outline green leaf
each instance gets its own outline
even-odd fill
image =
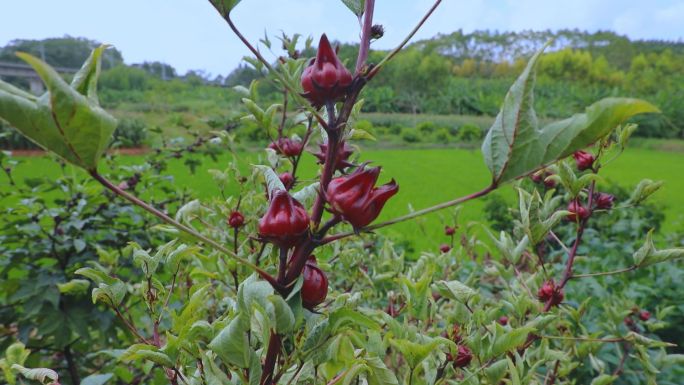
[[[380,358],[376,357],[366,357],[365,360],[368,373],[366,377],[369,385],[398,385],[398,380],[393,371],[389,370],[385,364]]]
[[[148,360],[163,366],[173,368],[174,364],[170,357],[164,353],[159,351],[157,347],[149,344],[134,344],[124,351],[119,358],[120,360],[125,362],[137,360]]]
[[[592,380],[591,385],[609,385],[613,383],[618,377],[613,375],[604,374],[597,377]]]
[[[537,117],[533,107],[534,101],[533,91],[535,79],[535,70],[540,56],[546,46],[531,58],[524,71],[508,91],[501,109],[483,142],[482,149],[486,164],[493,176],[493,185],[501,184],[532,172],[541,166],[549,164],[591,144],[610,133],[613,129],[635,115],[650,112],[660,112],[657,108],[649,103],[638,99],[618,98],[606,98],[595,103],[586,109],[585,113],[575,115],[570,118],[539,128]]]
[[[254,168],[263,175],[267,185],[267,191],[270,198],[274,192],[278,190],[286,191],[286,189],[279,177],[271,167],[260,165],[254,165]]]
[[[54,383],[58,383],[59,376],[54,370],[46,368],[40,368],[30,369],[14,363],[11,367],[13,371],[17,371],[26,379],[38,381],[45,384],[48,380],[50,384]]]
[[[99,284],[97,288],[93,289],[92,294],[92,299],[93,303],[102,302],[114,308],[118,307],[124,299],[126,292],[126,287],[124,283],[119,281],[111,285],[105,284]]]
[[[5,354],[6,361],[10,364],[16,364],[23,365],[26,360],[30,354],[30,350],[26,349],[24,344],[20,342],[16,342],[11,345],[6,349]]]
[[[101,68],[101,57],[105,50],[111,46],[104,44],[92,51],[90,55],[79,71],[74,76],[71,85],[71,87],[81,94],[88,97],[94,104],[99,104],[97,93],[97,81],[99,77]]]
[[[653,230],[650,230],[647,235],[644,245],[633,254],[633,258],[636,266],[644,267],[676,259],[684,258],[684,248],[674,248],[661,250],[657,250],[654,245],[652,238]]]
[[[320,182],[315,182],[307,186],[292,194],[293,198],[299,202],[306,207],[308,207],[318,195],[319,188]]]
[[[67,161],[85,169],[94,170],[98,161],[106,149],[116,126],[116,120],[100,107],[97,101],[96,86],[99,64],[104,46],[93,51],[74,81],[74,88],[66,83],[55,70],[41,60],[24,53],[16,54],[33,67],[46,85],[48,92],[38,98],[28,96],[5,85],[0,86],[0,117],[7,121],[24,135],[40,146],[55,153]]]
[[[333,335],[343,327],[350,325],[372,330],[381,330],[379,323],[367,316],[348,308],[340,308],[331,313],[329,317],[329,330]]]
[[[357,17],[361,17],[363,15],[364,11],[365,4],[365,0],[342,0],[342,1]]]
[[[210,0],[210,2],[223,17],[227,17],[232,10],[241,0]]]
[[[76,295],[81,294],[86,292],[90,285],[90,281],[86,280],[78,279],[74,279],[65,283],[61,283],[57,284],[59,291],[63,294]]]
[[[493,344],[491,354],[495,357],[512,350],[525,343],[530,332],[534,331],[534,329],[530,327],[523,327],[511,330],[502,330],[497,323],[497,336]]]
[[[248,334],[249,328],[249,318],[241,312],[208,344],[209,348],[217,354],[224,362],[232,364],[242,368],[249,368],[251,350],[249,344]]]
[[[473,289],[456,280],[452,281],[440,281],[436,282],[433,286],[439,293],[441,295],[452,300],[455,300],[463,303],[467,303],[471,298],[478,293]]]
[[[106,272],[101,269],[87,267],[89,268],[81,268],[75,271],[75,274],[81,275],[86,277],[98,284],[102,284],[103,283],[111,285],[117,282],[117,279],[109,276]]]
[[[158,267],[161,260],[161,256],[158,252],[153,256],[151,255],[145,250],[139,248],[135,248],[132,256],[134,264],[141,268],[146,277],[150,277],[154,274]]]
[[[348,138],[352,140],[365,140],[376,141],[376,139],[372,134],[365,130],[361,129],[353,129],[349,131]]]
[[[652,339],[631,331],[625,336],[625,340],[632,343],[650,348],[669,347],[673,347],[677,345],[670,343],[662,341]]]
[[[278,333],[283,334],[289,333],[293,330],[295,323],[295,316],[292,310],[286,301],[280,295],[277,294],[269,296],[269,300],[273,305],[275,313],[275,326]]]
[[[508,362],[506,359],[502,359],[485,368],[484,372],[490,384],[499,384],[505,375],[508,368]]]
[[[108,373],[106,374],[96,374],[88,376],[82,379],[80,384],[83,385],[102,385],[104,384],[112,378],[113,374],[112,373]]]
[[[645,179],[640,181],[628,201],[628,204],[637,205],[641,203],[661,188],[664,182],[660,181],[655,182],[649,179]]]
[[[416,368],[429,354],[433,352],[436,347],[445,342],[442,339],[436,338],[425,344],[421,344],[403,339],[393,339],[389,341],[405,358],[410,368]]]
[[[30,354],[30,350],[26,349],[24,344],[20,342],[17,342],[10,345],[5,352],[5,358],[0,359],[0,367],[5,380],[11,385],[16,385],[16,377],[12,368],[13,364],[23,365]]]

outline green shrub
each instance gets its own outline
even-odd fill
[[[449,132],[447,128],[439,128],[435,135],[435,139],[438,143],[447,144],[449,143],[450,136]]]
[[[401,133],[406,127],[399,124],[392,123],[387,126],[388,128],[388,132],[393,135],[400,135]]]
[[[470,123],[466,123],[459,127],[458,131],[456,136],[459,141],[466,142],[471,142],[476,141],[482,138],[483,133],[482,129],[478,126]]]
[[[437,127],[435,123],[431,121],[425,121],[416,125],[416,129],[424,136],[426,136],[436,131]]]
[[[420,142],[420,138],[418,134],[415,129],[407,128],[405,128],[402,132],[401,136],[403,141],[407,142],[408,143],[413,143]]]
[[[361,130],[365,131],[372,134],[375,130],[373,125],[370,121],[363,119],[358,121],[355,124],[355,128]]]
[[[113,139],[118,147],[139,147],[143,145],[147,138],[147,128],[145,122],[139,119],[127,118],[121,118],[118,122]]]

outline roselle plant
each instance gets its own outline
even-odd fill
[[[284,95],[282,104],[259,106],[256,84],[241,88],[246,115],[271,138],[262,163],[245,175],[234,160],[225,170],[210,170],[217,184],[238,186],[238,195],[186,203],[172,216],[139,198],[125,185],[111,181],[97,169],[116,122],[98,105],[96,87],[103,47],[97,48],[69,85],[43,62],[26,54],[20,55],[42,76],[48,91],[38,98],[0,81],[0,116],[39,145],[85,171],[107,190],[152,214],[163,223],[145,230],[172,238],[149,248],[133,241],[120,253],[135,265],[139,276],[126,279],[116,265],[83,260],[74,272],[93,283],[92,301],[111,310],[135,344],[92,353],[104,356],[99,383],[244,384],[348,383],[391,384],[468,384],[655,383],[660,374],[669,382],[681,370],[682,356],[667,352],[671,344],[660,340],[656,334],[674,308],[644,309],[625,293],[601,293],[602,301],[593,301],[576,282],[583,280],[598,288],[608,279],[651,270],[684,257],[683,248],[657,249],[649,232],[642,246],[625,245],[621,266],[601,265],[587,272],[587,262],[596,258],[584,242],[602,230],[593,226],[602,217],[637,207],[661,186],[645,179],[628,199],[619,200],[601,189],[600,169],[621,153],[635,127],[627,121],[638,114],[659,112],[646,101],[624,98],[604,98],[571,118],[540,126],[533,107],[535,71],[541,52],[533,56],[506,96],[500,112],[482,144],[483,158],[491,174],[491,183],[469,195],[378,223],[383,207],[400,191],[401,181],[381,174],[381,167],[357,162],[353,141],[372,136],[355,126],[365,85],[397,55],[440,4],[437,0],[406,39],[377,64],[367,62],[371,40],[381,37],[382,28],[373,25],[374,1],[343,1],[359,18],[362,33],[354,69],[339,59],[329,39],[322,35],[314,58],[301,58],[297,37],[282,39],[286,54],[271,62],[241,34],[230,13],[240,0],[210,0],[211,4],[256,57],[246,59]],[[449,222],[443,239],[435,240],[435,251],[409,256],[390,239],[370,234],[375,230],[477,199],[509,184],[518,190],[519,203],[511,232],[502,232],[487,242],[480,241],[470,225]],[[49,369],[25,369],[25,348],[14,344],[1,365],[9,382],[17,384],[17,374],[46,383],[59,383],[58,373]],[[322,167],[313,181],[298,174],[305,151],[312,151]],[[223,132],[219,137],[231,149],[231,136]],[[303,125],[303,138],[290,133]],[[78,372],[67,375],[72,383],[78,383]],[[267,37],[261,44],[272,47]]]

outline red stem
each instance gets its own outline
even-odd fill
[[[274,368],[281,350],[282,340],[281,336],[272,329],[267,350],[266,358],[264,363],[262,375],[260,381],[260,385],[268,385],[272,383]]]
[[[364,17],[360,46],[356,66],[355,73],[359,74],[366,63],[369,52],[374,9],[375,0],[365,0]]]

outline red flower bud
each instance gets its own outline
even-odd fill
[[[293,175],[289,172],[284,172],[279,175],[280,180],[288,191],[293,187],[295,181]]]
[[[268,148],[270,148],[276,151],[276,153],[283,155],[287,157],[295,157],[301,154],[303,147],[303,142],[284,137],[283,137],[269,144]]]
[[[244,225],[244,217],[241,213],[237,211],[233,211],[230,215],[228,221],[229,226],[232,228],[238,228]]]
[[[545,303],[550,302],[552,306],[556,306],[562,302],[564,298],[564,294],[561,288],[555,285],[554,280],[549,280],[542,285],[538,291],[538,297],[540,301]]]
[[[542,183],[548,188],[552,188],[556,186],[556,181],[551,179],[547,179],[548,177],[553,175],[552,173],[546,170],[541,170],[531,175],[530,178],[533,182],[538,184]]]
[[[587,152],[583,151],[578,151],[573,154],[574,159],[575,159],[578,170],[583,171],[592,168],[595,159],[593,155]]]
[[[498,321],[498,323],[504,326],[507,325],[509,320],[507,316],[501,316]]]
[[[326,274],[317,266],[315,257],[311,256],[307,261],[303,270],[303,282],[301,290],[301,294],[303,306],[308,309],[312,309],[323,302],[327,296],[328,290],[328,280]]]
[[[627,316],[629,317],[625,317],[623,321],[626,326],[631,329],[634,327],[634,321],[631,317]]]
[[[355,166],[347,160],[349,159],[354,150],[345,142],[343,141],[338,145],[335,164],[334,168],[341,171],[348,167]],[[324,164],[328,147],[328,143],[319,144],[320,152],[311,153],[318,159],[318,164]]]
[[[459,325],[458,324],[454,324],[451,331],[451,340],[458,344],[462,341],[462,338],[460,334],[461,333],[461,329]]]
[[[303,96],[307,98],[315,107],[320,107],[330,101],[332,102],[343,99],[352,81],[352,75],[344,66],[337,56],[324,33],[321,37],[318,47],[317,56],[311,60],[308,66],[304,69],[301,79],[301,84],[304,91]]]
[[[579,220],[584,220],[589,217],[590,213],[589,210],[580,203],[575,199],[569,203],[567,210],[571,213],[566,216],[568,221],[575,222]]]
[[[473,356],[471,350],[467,346],[463,345],[459,345],[458,348],[457,353],[455,357],[450,353],[447,354],[447,359],[453,363],[454,367],[459,368],[463,368],[468,366],[472,360]]]
[[[380,172],[380,167],[368,168],[360,167],[351,174],[333,179],[328,186],[326,194],[332,212],[339,215],[356,228],[364,227],[377,218],[387,200],[398,192],[399,187],[393,179],[388,183],[378,187],[374,187]]]
[[[651,317],[651,313],[649,311],[643,310],[639,313],[639,316],[640,320],[644,321],[648,321]]]
[[[615,198],[613,195],[606,193],[599,193],[594,195],[594,197],[595,207],[599,209],[606,209],[604,210],[610,209],[613,207],[613,203]]]
[[[446,253],[450,251],[451,249],[451,247],[450,246],[446,244],[444,244],[440,245],[440,248],[439,248],[442,253]]]
[[[451,236],[455,234],[455,227],[445,226],[444,233],[445,231],[445,235],[450,236]]]
[[[300,203],[290,196],[288,191],[278,190],[273,193],[268,210],[264,216],[260,219],[258,226],[258,230],[261,237],[281,247],[292,247],[297,241],[309,229],[309,216],[306,210]]]

